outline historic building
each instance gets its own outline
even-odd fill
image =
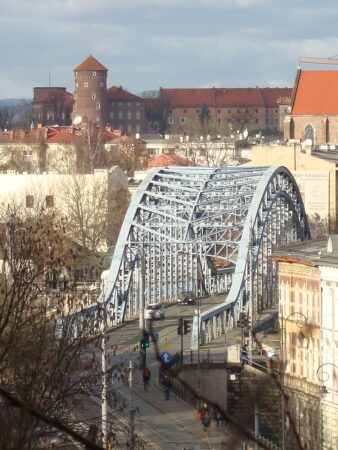
[[[48,125],[52,124],[67,125],[71,124],[71,115],[73,107],[73,95],[67,91],[65,87],[34,87],[34,95],[32,105],[32,113],[33,125],[41,124]]]
[[[337,391],[338,361],[338,236],[334,235],[325,240],[311,241],[286,246],[274,253],[273,258],[278,261],[279,297],[279,314],[281,337],[282,382],[289,396],[289,408],[297,431],[301,438],[304,448],[316,450],[321,449],[330,450],[338,447],[338,395]],[[297,448],[291,429],[285,421],[288,449]]]
[[[89,122],[103,127],[109,124],[114,129],[124,134],[134,135],[138,133],[147,133],[150,129],[145,114],[144,100],[122,88],[114,86],[107,88],[107,79],[108,69],[100,63],[97,59],[90,55],[74,69],[75,90],[73,95],[66,91],[66,88],[48,87],[34,87],[33,114],[33,121],[35,126],[39,124],[44,125],[68,125],[83,126]]]
[[[287,114],[292,92],[292,88],[260,88],[198,88],[176,89],[160,88],[160,97],[167,108],[167,122],[169,131],[174,134],[189,134],[190,130],[195,124],[200,122],[207,117],[228,133],[242,132],[245,128],[249,131],[256,130],[269,130],[275,132],[282,132],[284,118]]]
[[[338,99],[337,95],[338,77],[338,70],[306,70],[298,69],[292,96],[291,105],[291,114],[287,115],[284,122],[284,133],[285,139],[310,140],[313,145],[317,145],[334,144],[338,143]]]

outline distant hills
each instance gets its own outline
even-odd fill
[[[15,107],[19,106],[24,103],[30,102],[33,100],[31,99],[0,99],[0,107],[6,106],[9,107]]]

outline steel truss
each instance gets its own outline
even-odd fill
[[[145,292],[145,304],[175,301],[182,291],[193,291],[201,297],[207,294],[225,294],[220,299],[221,304],[200,315],[200,325],[204,342],[216,337],[227,327],[235,325],[240,312],[247,310],[249,289],[252,296],[255,314],[277,301],[273,290],[275,273],[274,264],[268,256],[278,245],[310,238],[310,232],[299,190],[290,172],[285,167],[232,167],[216,168],[194,167],[172,167],[153,170],[141,184],[127,211],[107,277],[104,296],[110,325],[120,324],[125,318],[137,317],[140,303],[141,267],[144,266]]]

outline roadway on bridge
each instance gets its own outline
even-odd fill
[[[147,447],[159,450],[180,450],[184,448],[209,449],[211,444],[213,449],[229,448],[236,449],[233,443],[231,447],[222,447],[221,442],[228,440],[223,431],[211,430],[211,436],[207,439],[199,421],[195,421],[196,411],[173,396],[168,403],[157,385],[159,363],[156,359],[153,344],[147,352],[147,363],[152,373],[152,378],[149,393],[143,392],[142,370],[134,371],[132,402],[132,407],[136,409],[135,431],[147,442]],[[127,321],[121,326],[109,332],[107,355],[108,367],[127,367],[131,360],[136,367],[139,363],[139,324],[138,320]],[[153,328],[159,333],[159,350],[173,354],[180,351],[181,337],[177,335],[177,326],[178,318],[182,317],[188,320],[195,314],[196,305],[188,306],[174,304],[166,308],[166,319],[153,321]],[[100,396],[98,391],[96,396],[92,396],[91,405],[86,408],[86,421],[89,422],[100,416]],[[112,389],[117,390],[127,403],[131,402],[129,388],[120,379],[113,376],[110,385]],[[111,409],[111,413],[119,427],[126,428],[128,419],[128,408],[118,414]],[[220,296],[201,298],[201,311],[220,303],[224,297]],[[183,338],[184,350],[189,353],[191,341],[191,332]],[[217,352],[222,360],[224,360],[224,347],[218,341]],[[203,348],[200,354],[203,355]]]

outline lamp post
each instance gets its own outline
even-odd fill
[[[108,447],[107,446],[108,438],[108,425],[107,416],[108,412],[107,391],[107,381],[106,358],[106,324],[107,316],[106,318],[105,295],[105,281],[106,280],[102,279],[102,288],[101,317],[101,360],[102,380],[101,403],[101,409],[102,431],[102,443],[104,448]]]
[[[282,444],[281,449],[284,450],[286,449],[285,444],[285,406],[286,408],[285,401],[284,389],[285,379],[285,349],[286,341],[284,333],[286,332],[286,322],[290,320],[291,317],[300,315],[301,319],[298,318],[295,322],[298,328],[302,329],[307,323],[307,317],[303,313],[299,312],[293,312],[289,314],[285,319],[283,313],[283,309],[282,304],[280,308],[281,314],[281,356],[282,360],[281,369],[281,380],[280,380],[282,391]]]

